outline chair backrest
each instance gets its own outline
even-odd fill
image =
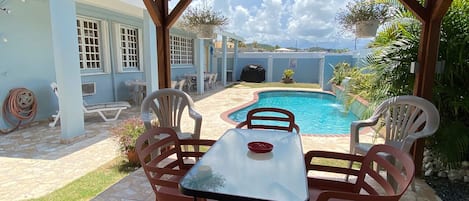
[[[160,89],[149,94],[143,101],[141,107],[141,117],[144,123],[146,129],[150,129],[152,127],[151,122],[153,119],[152,114],[154,114],[158,120],[159,126],[172,128],[176,130],[176,132],[181,132],[181,120],[183,112],[186,108],[189,110],[189,116],[194,105],[193,101],[189,95],[181,90],[169,88]]]
[[[247,114],[246,121],[239,123],[235,128],[241,128],[245,126],[249,129],[265,129],[282,130],[292,132],[294,128],[298,134],[300,131],[298,126],[295,122],[294,114],[287,110],[279,108],[256,108],[251,110]],[[275,124],[271,121],[284,122],[279,125]]]
[[[310,199],[315,200],[368,200],[391,201],[398,201],[405,192],[413,180],[415,171],[415,166],[412,159],[409,154],[395,147],[383,144],[373,145],[364,156],[337,152],[313,150],[309,151],[305,154],[305,166],[308,174],[307,178],[310,191]],[[360,165],[360,170],[350,167],[345,167],[332,163],[320,163],[320,158],[328,160],[352,162]],[[346,180],[336,179],[342,175],[352,175],[357,178],[352,183]],[[375,163],[380,169],[374,168]]]
[[[390,98],[381,103],[375,110],[372,116],[373,118],[383,117],[384,121],[386,134],[385,139],[385,143],[396,147],[399,147],[406,152],[409,152],[412,145],[416,139],[429,136],[435,133],[439,127],[440,119],[439,113],[436,107],[429,101],[423,98],[415,96],[405,95],[407,96],[399,96]]]
[[[355,185],[354,192],[358,193],[363,190],[372,195],[379,195],[396,196],[396,201],[401,197],[413,180],[415,171],[415,166],[413,160],[408,153],[391,146],[382,144],[374,145],[366,154],[361,165],[357,180]],[[387,173],[387,177],[379,174],[379,170],[374,169],[372,164],[376,164],[380,169]],[[390,156],[393,160],[389,160],[382,155]]]
[[[188,196],[182,195],[178,190],[178,185],[179,181],[200,157],[205,153],[196,151],[184,151],[181,149],[181,145],[198,145],[210,147],[215,142],[211,140],[178,140],[178,136],[174,130],[170,128],[164,128],[160,127],[150,129],[143,133],[136,141],[136,151],[141,165],[156,195],[156,200],[163,201],[168,200],[184,200],[189,201],[194,199]]]

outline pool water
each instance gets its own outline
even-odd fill
[[[351,122],[359,119],[351,112],[345,112],[343,106],[336,101],[336,97],[334,95],[317,92],[291,91],[268,91],[259,93],[259,98],[257,102],[249,106],[234,112],[229,115],[229,118],[237,122],[245,121],[247,112],[252,109],[262,107],[271,107],[282,108],[291,111],[295,116],[295,122],[299,125],[301,134],[321,134],[325,135],[332,134],[349,134]]]

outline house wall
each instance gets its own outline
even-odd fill
[[[119,53],[117,50],[120,46],[116,42],[117,32],[114,28],[115,24],[124,24],[139,28],[140,31],[143,32],[143,19],[136,17],[123,14],[113,11],[85,4],[77,3],[77,15],[82,16],[95,18],[106,22],[105,26],[102,30],[108,30],[107,35],[104,39],[103,43],[109,43],[109,49],[105,50],[109,52],[109,66],[105,66],[108,70],[102,73],[91,73],[93,74],[82,73],[82,83],[96,82],[96,94],[84,97],[84,100],[88,103],[96,103],[123,100],[131,100],[130,88],[124,84],[126,80],[144,80],[143,60],[141,66],[142,71],[137,71],[123,72],[118,69],[118,61],[116,57]]]
[[[48,1],[27,1],[25,4],[20,1],[9,1],[6,5],[12,12],[7,15],[2,12],[0,18],[0,31],[7,38],[8,42],[0,42],[0,104],[3,105],[4,101],[8,94],[10,89],[24,87],[32,91],[35,95],[37,99],[38,107],[36,119],[46,119],[54,112],[57,101],[49,86],[51,82],[55,80],[55,72],[52,45],[51,30]],[[3,117],[0,117],[0,128],[5,129],[10,127],[5,124]]]

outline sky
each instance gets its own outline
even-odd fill
[[[230,32],[239,36],[245,39],[244,43],[250,43],[254,42],[273,45],[277,45],[281,47],[295,47],[300,49],[319,46],[320,47],[340,49],[347,48],[351,50],[355,49],[355,39],[354,34],[341,29],[335,18],[338,12],[343,9],[349,0],[193,0],[190,7],[199,6],[206,6],[220,12],[229,19],[229,24],[224,27],[224,31]],[[370,40],[361,38],[356,40],[358,49],[364,48]],[[139,6],[144,7],[142,0],[122,0]],[[178,0],[169,1],[170,7],[174,7]]]

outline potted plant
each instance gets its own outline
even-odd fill
[[[344,29],[354,31],[357,38],[369,37],[373,37],[376,35],[376,31],[379,25],[383,23],[391,17],[389,9],[390,8],[390,4],[383,1],[375,0],[355,0],[348,3],[345,10],[340,11],[337,16],[338,22],[342,25]]]
[[[291,69],[285,69],[283,73],[282,82],[285,83],[294,83],[293,79],[294,71]]]
[[[226,25],[229,19],[222,15],[221,12],[214,11],[209,7],[197,8],[199,7],[194,7],[186,10],[186,11],[182,17],[182,23],[181,21],[182,26],[197,33],[199,38],[214,38],[214,28]]]
[[[140,118],[135,117],[125,120],[119,124],[115,127],[111,128],[111,134],[115,137],[119,144],[121,152],[126,156],[130,164],[137,165],[139,164],[139,160],[135,150],[136,141],[139,136],[144,133],[145,129],[143,122]]]

